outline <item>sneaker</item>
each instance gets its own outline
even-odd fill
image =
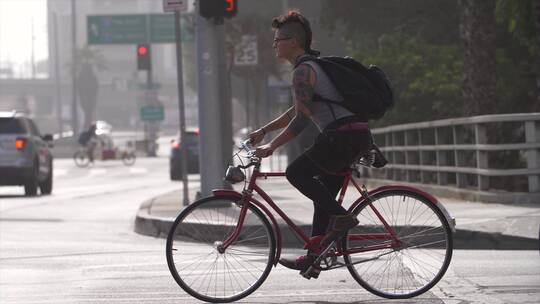
[[[294,259],[290,258],[281,258],[279,259],[279,263],[285,267],[296,270],[303,271],[307,270],[316,258],[312,255],[311,254],[308,254],[301,256]]]
[[[279,263],[288,268],[296,270],[300,270],[300,274],[305,278],[309,279],[312,278],[317,279],[321,271],[320,267],[314,266],[309,273],[307,272],[310,267],[316,259],[316,256],[308,253],[307,255],[301,256],[295,259],[280,258]]]
[[[320,243],[323,247],[327,245],[345,235],[347,231],[355,227],[359,222],[355,215],[349,214],[347,215],[340,215],[332,216],[330,220],[329,227],[327,234],[323,237]]]

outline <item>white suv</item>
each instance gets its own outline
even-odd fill
[[[53,158],[50,149],[51,144],[49,142],[53,139],[51,135],[42,136],[33,121],[22,113],[13,111],[14,112],[0,112],[0,186],[7,185],[20,185],[24,186],[26,196],[36,196],[38,187],[43,195],[52,193],[53,177]]]

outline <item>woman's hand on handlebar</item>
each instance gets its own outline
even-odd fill
[[[256,148],[255,153],[254,151],[255,156],[263,158],[270,156],[273,152],[274,150],[269,143]]]
[[[250,143],[253,145],[255,145],[259,143],[264,139],[265,133],[263,129],[261,128],[262,129],[258,129],[253,132],[249,134]]]

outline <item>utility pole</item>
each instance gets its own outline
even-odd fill
[[[217,38],[218,50],[223,50],[218,53],[218,65],[219,89],[219,102],[221,117],[222,117],[220,130],[221,132],[221,142],[223,149],[223,161],[227,162],[231,158],[233,142],[232,137],[233,137],[232,124],[232,109],[231,92],[230,71],[226,70],[228,65],[226,55],[225,35],[224,26],[217,26]],[[224,182],[224,188],[232,188],[229,182]],[[232,65],[232,61],[228,63]]]
[[[35,39],[34,24],[34,20],[32,17],[31,22],[31,73],[32,79],[35,79],[36,77],[35,58]]]
[[[62,114],[61,90],[60,67],[60,61],[58,47],[59,49],[58,42],[58,29],[57,14],[54,12],[52,12],[51,15],[53,31],[53,35],[54,63],[54,72],[56,95],[56,112],[58,123],[58,133],[62,136],[63,129]]]
[[[176,53],[177,61],[177,83],[178,89],[179,111],[179,116],[180,138],[183,142],[186,139],[185,134],[185,107],[184,103],[183,80],[182,55],[181,32],[180,12],[175,10],[174,14],[175,20]],[[187,149],[185,146],[181,150],[181,173],[183,184],[183,205],[185,206],[189,205],[188,180],[187,153]]]
[[[76,141],[79,131],[77,96],[76,65],[76,60],[77,42],[76,38],[77,32],[76,5],[75,6],[76,1],[75,0],[71,0],[72,34],[72,95],[71,120],[74,140],[75,139]]]
[[[215,18],[206,19],[197,14],[197,28],[198,80],[199,119],[200,135],[200,153],[201,197],[210,196],[212,190],[218,188],[222,188],[223,184],[222,180],[225,169],[225,162],[223,159],[223,151],[221,135],[219,130],[222,118],[220,113],[219,86],[218,56],[217,29]]]

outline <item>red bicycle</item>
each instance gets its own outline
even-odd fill
[[[232,302],[248,296],[263,283],[280,258],[283,234],[268,207],[274,210],[303,241],[306,249],[319,253],[311,268],[301,274],[307,278],[318,276],[319,272],[345,267],[360,285],[375,295],[387,298],[398,299],[415,297],[427,291],[439,281],[447,270],[452,256],[455,221],[436,198],[416,188],[400,185],[383,186],[369,191],[352,177],[359,167],[355,165],[348,171],[342,173],[345,177],[338,200],[341,204],[349,184],[353,184],[361,196],[350,205],[349,211],[357,216],[360,224],[349,231],[347,235],[322,248],[319,242],[321,237],[310,238],[276,205],[266,192],[257,185],[257,178],[284,177],[284,173],[260,172],[261,159],[254,156],[245,141],[240,149],[247,152],[248,165],[229,166],[226,178],[234,182],[244,181],[244,190],[240,192],[229,190],[214,190],[212,196],[197,201],[188,206],[178,215],[168,235],[166,249],[168,267],[176,282],[189,294],[198,299],[209,302]],[[360,160],[361,165],[370,166],[379,152],[376,148]],[[254,167],[248,182],[243,171],[250,167]],[[254,197],[254,192],[259,195],[262,201]],[[201,252],[201,244],[207,245]]]

